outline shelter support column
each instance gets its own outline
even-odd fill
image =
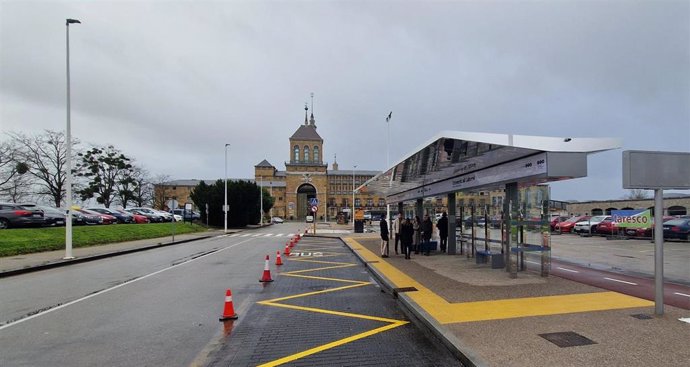
[[[510,273],[511,278],[517,278],[517,256],[515,256],[515,263],[512,262],[511,249],[511,244],[515,243],[517,248],[518,235],[517,230],[512,223],[513,219],[517,219],[517,213],[519,208],[518,197],[518,184],[515,182],[506,184],[505,189],[505,198],[503,208],[504,215],[503,215],[505,234],[505,239],[503,242],[503,251],[505,259],[506,271]]]
[[[452,255],[456,254],[456,201],[456,197],[455,193],[449,193],[447,196],[448,220],[448,239],[447,248],[448,254]]]
[[[419,217],[421,221],[423,218],[423,199],[419,198],[421,199],[417,199],[415,205],[415,215]]]

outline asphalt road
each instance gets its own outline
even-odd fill
[[[231,324],[219,322],[226,289],[232,289],[235,311],[243,318],[252,313],[265,312],[266,307],[255,302],[273,297],[279,288],[277,282],[265,286],[258,282],[263,272],[265,254],[271,254],[271,268],[275,271],[274,261],[276,250],[284,248],[288,233],[295,233],[302,228],[301,224],[285,224],[248,232],[242,236],[224,236],[23,275],[0,279],[0,366],[184,366],[209,364],[208,353],[218,350],[230,340],[223,337],[230,333]],[[255,330],[266,330],[263,318],[249,318],[236,325]],[[378,298],[371,298],[383,310],[393,307],[390,300],[378,294],[373,286],[368,286]],[[424,340],[424,336],[412,326],[398,328],[413,336],[409,340]],[[302,333],[318,330],[321,324],[315,322],[314,329],[302,328]],[[335,330],[342,325],[332,322],[330,329]],[[223,355],[214,354],[216,361],[223,361]],[[415,361],[414,353],[406,355],[409,360]],[[425,350],[411,349],[423,355]],[[352,324],[342,324],[347,329]]]

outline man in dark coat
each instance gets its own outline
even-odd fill
[[[405,259],[410,259],[410,253],[412,249],[413,238],[414,230],[409,218],[407,217],[401,225],[401,234],[400,232],[401,240],[401,249],[404,255],[405,255]]]
[[[448,228],[448,220],[446,212],[442,212],[442,216],[437,223],[437,227],[439,231],[440,243],[440,251],[445,253],[447,248]]]

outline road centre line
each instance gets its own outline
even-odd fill
[[[525,262],[537,265],[541,265],[541,263],[533,261],[527,260],[525,260]]]
[[[690,299],[690,295],[682,293],[676,292],[674,292],[674,294],[682,296],[689,297]]]
[[[605,277],[603,278],[607,280],[623,283],[626,284],[633,285],[637,286],[638,284],[637,283],[629,282],[621,280]]]
[[[568,272],[579,273],[579,271],[574,270],[561,267],[557,267],[557,268]]]
[[[83,297],[32,315],[0,326],[0,330],[13,326],[32,319],[72,305],[86,300],[96,296],[110,292],[126,285],[129,285],[134,283],[164,272],[185,264],[187,264],[206,257],[235,247],[250,241],[252,239],[247,239],[247,240],[213,251],[198,257],[192,258],[186,261],[172,265],[166,268],[154,272],[117,285],[112,287],[101,290]]]

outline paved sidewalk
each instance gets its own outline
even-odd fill
[[[437,253],[430,256],[412,255],[412,260],[405,260],[402,255],[380,258],[378,246],[380,241],[377,236],[357,234],[344,239],[346,243],[390,290],[399,289],[398,299],[411,313],[465,357],[467,364],[495,366],[689,366],[690,362],[690,324],[678,319],[690,317],[690,311],[666,306],[664,316],[655,317],[653,302],[551,276],[545,278],[533,273],[520,272],[517,279],[511,279],[503,269],[492,269],[488,264],[479,264],[463,255],[442,255]],[[574,343],[579,342],[590,343],[585,345],[560,347],[553,342]],[[546,335],[564,332],[576,334]],[[405,291],[410,286],[416,290]]]
[[[72,251],[74,259],[63,259],[65,255],[65,250],[26,254],[4,257],[0,257],[0,277],[10,276],[26,272],[73,264],[121,254],[147,250],[153,248],[177,244],[220,235],[223,234],[223,231],[213,230],[208,231],[176,235],[174,243],[171,236],[110,244],[91,246],[87,247],[75,248]],[[233,231],[228,231],[229,234],[237,231]]]

